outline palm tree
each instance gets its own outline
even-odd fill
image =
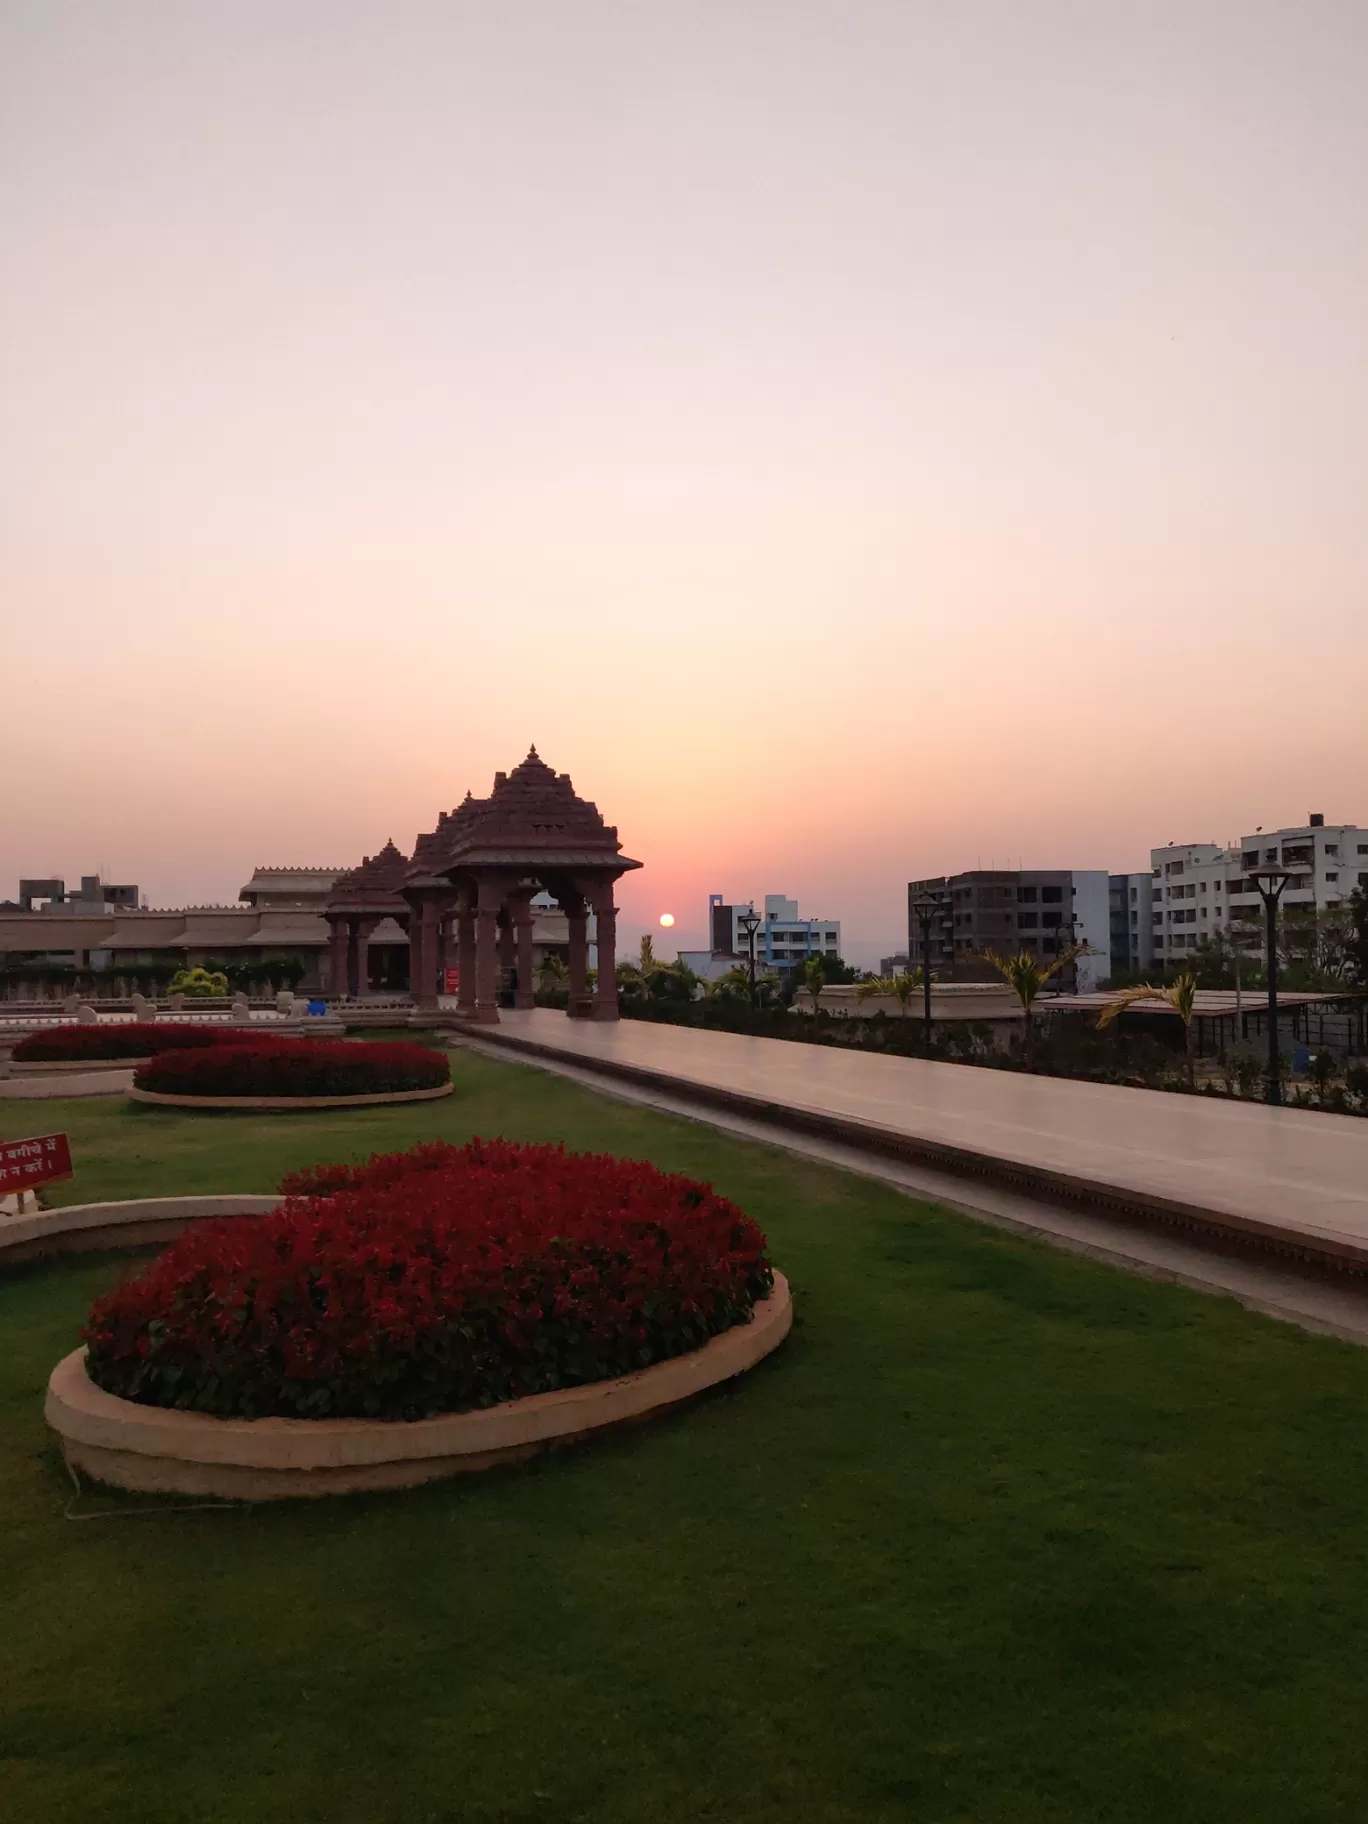
[[[1143,999],[1152,998],[1166,1003],[1183,1020],[1187,1079],[1190,1088],[1195,1088],[1195,1066],[1192,1045],[1197,979],[1191,971],[1179,975],[1170,986],[1154,987],[1144,984],[1125,989],[1116,994],[1099,1015],[1097,1024],[1100,1029],[1110,1025],[1125,1007]]]
[[[647,933],[640,940],[639,960],[632,962],[625,962],[619,965],[616,972],[619,987],[626,991],[628,998],[649,1001],[652,996],[652,982],[660,967],[654,955],[653,940]]]
[[[870,976],[859,988],[857,998],[862,1001],[877,996],[897,998],[903,1018],[907,1016],[912,997],[924,984],[924,968],[919,964],[914,970],[896,973],[891,977]]]
[[[812,1009],[815,1017],[819,1011],[820,994],[827,983],[821,959],[815,957],[808,960],[804,966],[804,980],[812,1000]]]
[[[705,989],[706,996],[711,999],[746,999],[749,993],[749,975],[745,965],[734,965],[721,975],[707,982]]]
[[[568,981],[569,970],[565,961],[553,952],[547,952],[542,958],[538,968],[538,976],[543,986],[556,987]]]
[[[1014,956],[1002,956],[990,950],[982,952],[982,958],[995,969],[1017,996],[1024,1013],[1024,1049],[1026,1070],[1032,1069],[1034,1052],[1034,1030],[1033,1005],[1042,988],[1058,973],[1082,954],[1091,953],[1091,945],[1080,941],[1059,952],[1049,966],[1042,968],[1039,959],[1024,950]]]
[[[711,999],[748,1002],[750,997],[750,979],[747,965],[739,963],[705,985],[705,995]],[[755,984],[757,1006],[767,1006],[780,986],[778,975],[772,971],[757,971]]]

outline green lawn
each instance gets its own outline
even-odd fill
[[[760,1219],[795,1290],[799,1320],[785,1347],[739,1384],[678,1415],[517,1470],[381,1497],[189,1512],[93,1490],[77,1501],[41,1422],[41,1388],[93,1295],[119,1268],[112,1257],[27,1269],[0,1281],[0,1809],[12,1824],[466,1823],[919,1820],[945,1824],[1362,1820],[1368,1791],[1368,1353],[1256,1318],[1236,1305],[1141,1280],[1001,1235],[852,1177],[603,1098],[527,1068],[456,1053],[452,1101],[341,1117],[192,1118],[102,1101],[0,1105],[0,1132],[70,1131],[80,1172],[69,1198],[212,1189],[267,1190],[286,1166],[441,1134],[498,1133],[628,1152],[710,1178]]]

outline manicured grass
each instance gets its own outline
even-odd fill
[[[800,1322],[784,1348],[739,1384],[677,1415],[518,1470],[388,1496],[194,1513],[93,1489],[76,1501],[40,1421],[42,1384],[116,1260],[56,1263],[0,1279],[1,1810],[24,1824],[419,1823],[918,1820],[947,1824],[1360,1820],[1367,1781],[1365,1637],[1368,1626],[1368,1354],[1256,1318],[1234,1304],[1147,1282],[999,1235],[873,1184],[600,1097],[529,1069],[457,1053],[451,1101],[369,1113],[233,1119],[127,1110],[118,1100],[0,1106],[3,1132],[70,1131],[80,1171],[71,1198],[271,1186],[284,1167],[437,1134],[501,1133],[637,1154],[709,1178],[758,1217],[795,1289]]]

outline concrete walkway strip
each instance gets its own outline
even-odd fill
[[[1102,1085],[636,1021],[596,1024],[540,1009],[504,1014],[498,1026],[477,1028],[470,1036],[708,1102],[829,1140],[1136,1220],[1194,1228],[1207,1235],[1368,1274],[1368,1122],[1355,1117]]]

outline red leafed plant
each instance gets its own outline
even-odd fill
[[[393,1154],[327,1179],[328,1194],[289,1195],[267,1216],[220,1219],[190,1228],[145,1270],[94,1303],[84,1333],[90,1377],[107,1392],[136,1401],[226,1416],[360,1416],[399,1420],[482,1407],[544,1391],[611,1378],[687,1352],[749,1317],[774,1284],[764,1235],[752,1220],[709,1187],[635,1161],[478,1139],[463,1147],[417,1147],[406,1174]]]
[[[438,1140],[418,1144],[406,1151],[387,1154],[373,1154],[366,1162],[311,1165],[286,1174],[278,1187],[283,1196],[327,1196],[337,1191],[388,1188],[401,1178],[459,1165],[468,1151],[447,1142]]]
[[[244,1036],[242,1028],[151,1022],[124,1022],[92,1025],[60,1025],[33,1033],[16,1043],[13,1054],[16,1060],[38,1062],[122,1058],[146,1058],[171,1049],[198,1049],[243,1042]]]
[[[439,1087],[450,1081],[450,1064],[446,1054],[409,1042],[328,1041],[266,1035],[241,1038],[240,1043],[194,1052],[172,1052],[156,1055],[135,1072],[134,1086],[164,1094],[213,1097],[226,1096],[303,1097],[357,1095]]]

